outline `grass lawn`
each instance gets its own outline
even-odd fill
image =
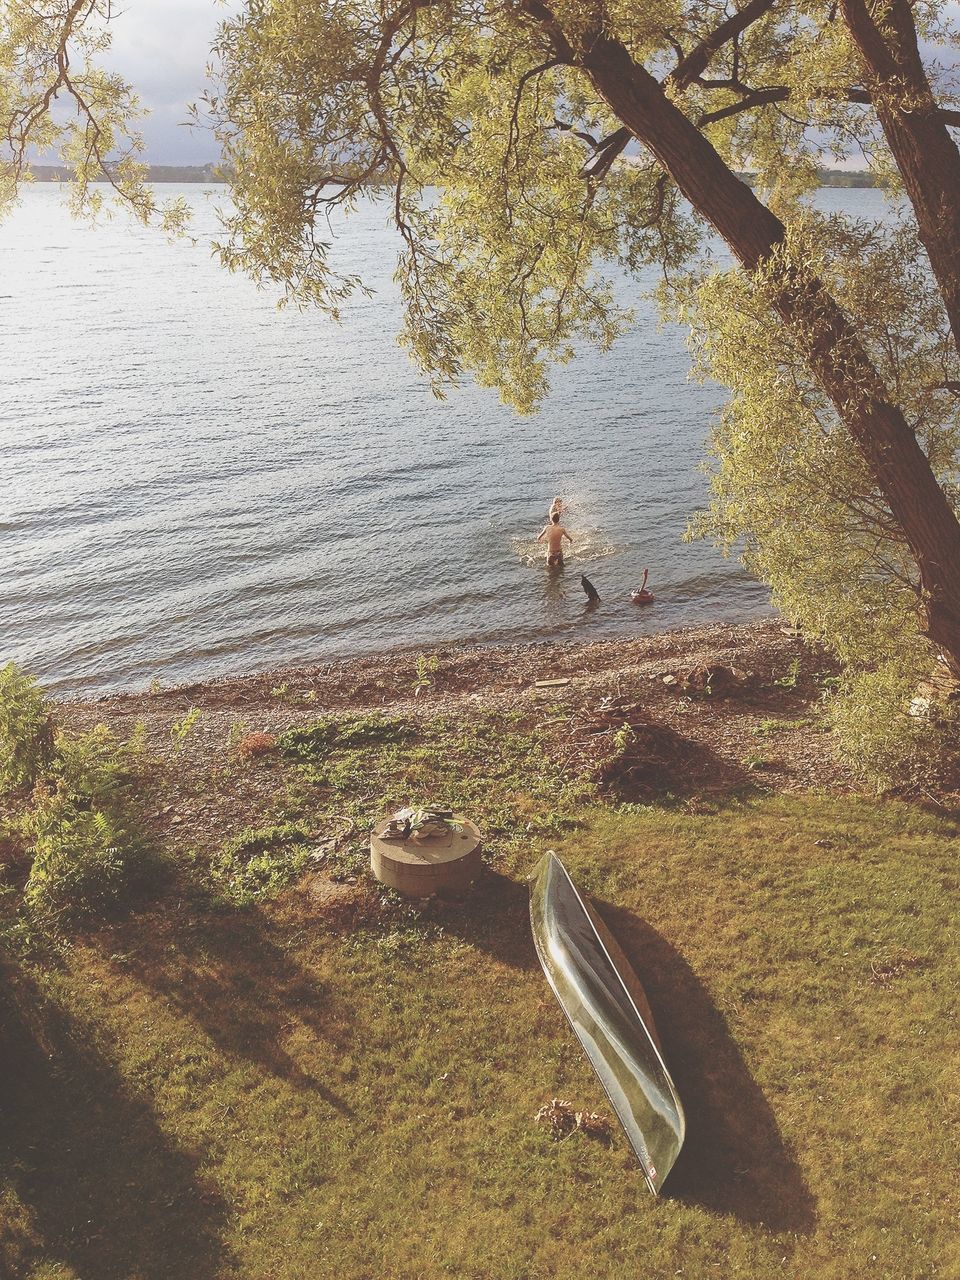
[[[491,836],[492,866],[464,904],[409,906],[358,883],[326,902],[301,881],[280,890],[272,868],[234,876],[243,841],[226,831],[222,848],[198,848],[159,898],[129,917],[79,935],[56,963],[7,958],[1,996],[3,1044],[0,1096],[0,1273],[27,1280],[260,1280],[601,1277],[950,1277],[960,1274],[958,1075],[957,818],[891,802],[815,796],[741,796],[692,805],[611,805],[544,764],[537,738],[487,722],[453,751],[424,729],[392,748],[367,730],[294,735],[277,761],[274,823],[302,823],[318,812],[353,817],[426,787],[464,803]],[[540,850],[554,846],[597,905],[645,983],[688,1118],[688,1141],[660,1199],[653,1200],[619,1130],[608,1145],[578,1132],[557,1143],[533,1116],[554,1095],[608,1114],[607,1103],[540,971],[529,932],[525,878]],[[328,863],[341,881],[356,869],[349,856]],[[278,860],[302,857],[302,844],[281,844]]]

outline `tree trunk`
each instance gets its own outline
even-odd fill
[[[873,479],[901,527],[919,568],[926,633],[940,647],[954,671],[960,674],[960,523],[902,412],[888,400],[884,384],[850,322],[819,280],[805,277],[785,264],[779,268],[780,288],[773,305],[791,331],[802,342],[811,368],[867,461]],[[771,260],[786,238],[783,224],[729,168],[696,126],[667,98],[658,82],[615,40],[600,35],[576,59],[613,112],[666,169],[695,209],[714,226],[744,267],[751,272]]]
[[[867,69],[867,88],[916,215],[920,238],[926,249],[939,286],[956,344],[960,347],[960,153],[939,111],[920,57],[913,17],[907,0],[885,0],[867,5],[866,0],[842,0],[843,15]]]

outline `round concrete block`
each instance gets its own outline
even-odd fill
[[[458,816],[454,818],[461,826],[461,830],[426,837],[421,840],[414,837],[401,841],[383,839],[376,833],[385,828],[386,820],[381,821],[371,835],[371,870],[380,881],[409,896],[424,897],[440,892],[460,892],[468,888],[480,870],[482,844],[480,832],[474,824]]]

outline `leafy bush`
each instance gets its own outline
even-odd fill
[[[910,706],[917,689],[917,672],[892,661],[874,671],[849,676],[828,708],[841,752],[856,771],[880,791],[896,789],[918,790],[955,784],[960,776],[960,708],[953,704],[932,708],[929,715],[911,715]]]
[[[131,753],[115,739],[105,725],[99,724],[89,731],[72,735],[61,733],[56,740],[56,756],[51,772],[65,796],[88,805],[108,806],[119,800],[129,780],[131,769]]]
[[[49,764],[53,755],[53,731],[47,703],[34,678],[24,674],[13,661],[0,668],[0,794],[33,786],[38,777]]]
[[[154,865],[134,837],[125,815],[127,791],[136,757],[142,752],[142,734],[135,734],[129,744],[119,744],[103,724],[85,733],[52,735],[44,698],[33,680],[8,667],[3,670],[6,746],[19,746],[19,751],[7,750],[8,779],[17,765],[19,785],[32,784],[33,792],[17,819],[19,840],[28,846],[33,859],[22,897],[29,918],[46,926],[63,924],[108,911],[127,891],[135,887]]]
[[[32,810],[25,825],[33,840],[34,858],[24,890],[24,903],[30,915],[40,921],[61,924],[108,911],[145,871],[145,862],[139,857],[137,848],[115,813],[81,805],[76,799],[56,792],[46,794]]]

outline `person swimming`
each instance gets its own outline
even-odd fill
[[[549,521],[539,535],[537,539],[538,544],[546,541],[548,550],[547,563],[548,567],[563,567],[564,563],[563,552],[563,539],[565,538],[572,544],[573,538],[560,523],[560,510],[552,507],[550,513]],[[554,501],[554,506],[562,500],[557,497]]]

